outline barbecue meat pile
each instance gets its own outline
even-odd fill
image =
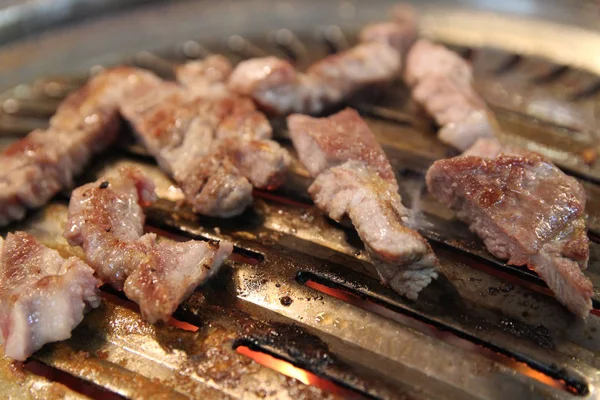
[[[340,102],[360,89],[373,85],[391,81],[397,74],[401,66],[399,53],[385,41],[371,41],[356,46],[343,52],[329,56],[315,63],[304,73],[297,72],[294,66],[287,61],[275,57],[255,58],[241,62],[234,70],[229,81],[229,87],[231,91],[251,97],[263,108],[276,114],[286,114],[293,112],[316,114],[331,106]]]
[[[65,259],[61,257],[57,251],[48,248],[36,241],[35,237],[23,232],[18,232],[13,234],[9,233],[5,239],[0,238],[0,337],[7,357],[17,360],[23,360],[47,343],[66,339],[71,336],[71,332],[82,320],[86,310],[97,307],[100,303],[97,287],[99,283],[90,267],[76,257]]]
[[[472,74],[471,67],[457,54],[440,45],[434,44],[425,39],[419,39],[408,53],[404,74],[406,83],[411,87],[413,98],[424,107],[427,112],[432,115],[440,126],[439,135],[440,140],[462,151],[467,150],[478,138],[493,138],[497,129],[495,119],[483,101],[474,90],[472,86]]]
[[[194,93],[172,83],[163,81],[150,74],[137,70],[128,70],[130,86],[122,98],[121,113],[130,123],[148,150],[157,160],[162,169],[169,173],[181,187],[188,202],[196,212],[210,216],[229,217],[240,214],[252,201],[252,187],[273,189],[281,184],[287,172],[289,161],[289,153],[271,139],[271,128],[267,119],[256,110],[251,100],[230,94],[214,98],[197,97]],[[119,69],[111,73],[123,73]]]
[[[242,98],[229,92],[225,83],[232,70],[230,63],[222,56],[212,56],[202,61],[194,61],[179,67],[176,72],[181,84],[163,81],[150,72],[135,68],[121,67],[105,71],[90,80],[86,86],[72,94],[61,104],[46,131],[36,130],[6,149],[0,156],[3,169],[0,173],[0,226],[24,217],[27,208],[39,207],[44,204],[62,188],[72,186],[74,176],[80,173],[93,154],[100,152],[112,144],[119,133],[119,113],[132,124],[150,153],[156,157],[162,168],[172,175],[182,187],[188,201],[195,211],[213,216],[228,217],[241,213],[252,201],[252,186],[273,189],[281,183],[287,170],[289,159],[287,152],[271,139],[271,127],[264,115],[256,110],[251,100]]]
[[[589,255],[589,246],[584,217],[586,197],[583,187],[573,178],[567,176],[551,163],[537,154],[522,151],[519,155],[501,153],[490,159],[474,156],[463,156],[435,162],[429,169],[426,179],[429,190],[440,201],[456,211],[459,218],[468,223],[472,231],[481,237],[489,251],[495,256],[513,265],[525,265],[537,272],[555,294],[557,299],[577,315],[586,317],[591,309],[592,284],[581,271],[587,267]],[[483,152],[489,154],[489,147]]]
[[[357,112],[351,109],[347,109],[327,118],[315,118],[295,114],[288,117],[288,124],[293,142],[302,163],[315,179],[308,190],[316,205],[333,219],[339,222],[346,216],[351,220],[377,268],[381,280],[399,293],[412,299],[437,276],[436,268],[438,261],[427,242],[415,231],[406,227],[408,220],[408,212],[402,204],[393,170],[373,134]]]
[[[68,222],[64,234],[70,244],[82,246],[87,260],[102,280],[125,292],[129,298],[139,304],[143,318],[153,323],[159,320],[166,321],[181,302],[198,286],[215,274],[232,250],[232,244],[225,242],[217,244],[191,240],[186,242],[176,243],[168,241],[158,241],[155,233],[143,234],[145,216],[141,205],[148,205],[154,201],[154,184],[144,175],[136,169],[121,169],[119,176],[110,176],[77,188],[73,193],[70,201]]]

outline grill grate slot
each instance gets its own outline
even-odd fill
[[[547,385],[579,395],[585,395],[589,393],[586,383],[580,378],[576,378],[564,374],[565,371],[554,369],[550,370],[544,365],[536,361],[484,341],[464,331],[454,329],[448,325],[422,315],[413,313],[406,309],[395,305],[393,301],[383,300],[381,295],[368,293],[362,288],[351,288],[342,283],[338,283],[311,273],[307,274],[299,272],[298,279],[302,284],[371,312],[381,315],[417,330],[423,332],[459,347],[479,352],[490,358],[510,367]],[[540,327],[543,337],[540,341],[547,342],[545,346],[553,347],[544,328]],[[478,350],[476,346],[482,347]]]
[[[327,373],[323,373],[317,374],[310,371],[310,367],[299,365],[294,365],[296,360],[285,353],[271,346],[265,346],[260,344],[254,339],[240,339],[234,344],[234,348],[237,352],[250,358],[259,363],[307,384],[319,387],[325,391],[336,395],[346,399],[354,399],[358,400],[367,399],[377,399],[382,397],[372,396],[365,392],[364,388],[348,387],[343,378],[337,378]]]
[[[43,377],[55,382],[59,382],[69,388],[91,399],[104,400],[122,400],[126,398],[115,393],[110,392],[103,388],[89,383],[80,379],[76,378],[69,374],[57,369],[48,366],[41,362],[34,360],[30,360],[24,363],[24,370],[25,370],[38,376]]]

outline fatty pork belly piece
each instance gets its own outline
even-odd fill
[[[316,205],[333,219],[340,222],[347,216],[352,222],[371,257],[383,283],[390,285],[397,292],[411,299],[416,299],[419,292],[437,277],[438,260],[427,242],[415,231],[405,226],[409,222],[408,212],[402,203],[393,171],[382,149],[378,144],[373,134],[357,112],[351,109],[347,109],[327,118],[314,118],[297,114],[287,117],[290,133],[301,162],[316,179],[309,188],[309,192]]]
[[[154,234],[148,234],[141,237],[139,242],[144,244],[145,249],[140,256],[146,255],[148,261],[136,269],[125,282],[124,291],[128,298],[139,304],[143,318],[149,322],[154,323],[160,320],[166,321],[177,308],[179,304],[192,294],[195,289],[216,274],[225,260],[229,257],[233,249],[233,244],[223,241],[219,243],[214,242],[190,241],[180,243],[166,242],[157,242]]]
[[[400,68],[400,57],[397,51],[386,43],[376,41],[360,44],[343,52],[329,56],[310,66],[305,73],[297,72],[294,66],[287,61],[275,57],[255,58],[241,62],[234,70],[229,80],[229,89],[233,92],[253,98],[262,108],[277,114],[287,114],[293,112],[314,114],[319,113],[328,107],[338,104],[352,94],[366,87],[391,81],[397,74]]]
[[[434,44],[425,39],[421,39],[414,44],[408,54],[404,76],[407,84],[411,87],[413,98],[424,107],[429,114],[434,117],[440,128],[438,133],[440,140],[462,151],[467,150],[478,138],[493,138],[498,128],[495,118],[484,102],[474,90],[472,86],[472,71],[468,63],[457,54],[442,46]]]
[[[130,250],[136,246],[135,242],[144,234],[145,216],[141,205],[151,205],[156,199],[154,183],[137,169],[127,168],[120,170],[120,176],[103,178],[96,182],[87,184],[77,188],[72,193],[69,205],[69,215],[64,235],[70,245],[83,247],[87,262],[94,268],[98,276],[118,289],[122,289],[125,280],[144,258],[135,259],[140,254]],[[138,250],[143,251],[146,246],[140,245]]]
[[[121,170],[118,175],[107,177],[78,188],[73,193],[69,207],[69,216],[64,235],[71,245],[79,245],[83,247],[87,261],[94,268],[101,279],[118,289],[123,289],[126,295],[138,304],[143,318],[149,322],[166,321],[182,301],[191,294],[194,289],[215,274],[232,250],[232,245],[226,241],[219,244],[191,240],[179,243],[157,240],[155,233],[143,234],[145,216],[141,205],[149,205],[155,199],[153,182],[136,169],[127,168]]]
[[[252,188],[275,188],[281,184],[286,174],[289,162],[288,152],[271,139],[271,127],[264,115],[256,110],[252,100],[233,95],[216,98],[204,98],[171,83],[159,81],[143,81],[128,101],[127,97],[122,103],[121,113],[130,123],[148,150],[157,160],[162,169],[169,173],[181,187],[189,203],[195,212],[210,216],[229,217],[240,214],[252,201]]]
[[[24,232],[8,233],[6,239],[0,239],[0,338],[5,350],[5,355],[13,359],[23,361],[46,343],[69,339],[71,332],[82,320],[87,310],[98,307],[100,300],[97,289],[99,282],[93,275],[94,270],[76,257],[62,258],[57,251],[48,248],[36,241],[34,237]]]
[[[484,242],[488,250],[496,257],[507,260],[510,265],[525,265],[537,272],[555,294],[556,298],[575,314],[582,317],[587,316],[591,308],[592,284],[581,271],[587,267],[589,255],[589,243],[585,228],[584,211],[586,199],[583,187],[573,178],[567,176],[547,160],[536,154],[523,152],[522,155],[501,154],[491,159],[474,156],[463,156],[435,162],[427,173],[427,185],[431,193],[440,201],[456,211],[459,218],[468,223],[470,227]]]
[[[93,79],[85,86],[67,97],[59,107],[47,130],[36,130],[7,148],[0,155],[0,222],[0,226],[24,217],[27,208],[36,208],[46,203],[61,189],[72,185],[74,176],[79,174],[93,155],[100,152],[113,143],[117,136],[119,123],[117,109],[109,89],[109,84],[103,75]]]

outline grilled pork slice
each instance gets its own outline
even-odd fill
[[[371,42],[381,42],[386,43],[397,50],[403,59],[406,53],[417,39],[418,31],[418,18],[414,9],[408,4],[399,4],[391,10],[392,21],[376,23],[366,25],[361,31],[359,35],[359,41],[364,43]]]
[[[228,92],[226,82],[233,69],[231,64],[228,59],[220,55],[212,55],[202,60],[188,62],[177,67],[175,72],[178,81],[195,95],[207,98],[215,98],[227,96]]]
[[[96,182],[87,184],[75,189],[72,194],[69,206],[69,215],[64,235],[70,244],[83,247],[87,262],[95,269],[98,276],[105,282],[111,283],[116,289],[122,289],[125,280],[144,258],[136,259],[136,253],[127,250],[144,234],[145,216],[141,205],[150,205],[156,200],[154,183],[137,169],[129,168],[120,171],[120,176],[104,178]]]
[[[63,102],[50,122],[50,127],[46,130],[36,130],[7,148],[0,155],[0,222],[0,226],[24,217],[27,208],[35,208],[44,204],[64,187],[71,186],[75,175],[79,174],[93,154],[100,152],[115,141],[118,131],[118,115],[111,95],[106,95],[107,80],[102,76],[93,79],[85,86],[72,94]]]
[[[87,260],[101,279],[119,289],[123,289],[128,297],[139,304],[143,318],[150,322],[166,321],[180,303],[197,287],[213,275],[232,251],[232,244],[225,242],[216,244],[194,241],[179,243],[157,241],[156,234],[143,234],[145,216],[141,206],[154,202],[154,183],[137,169],[121,169],[119,176],[110,176],[80,187],[73,192],[69,207],[69,216],[64,235],[71,245],[79,245],[83,247]]]
[[[331,168],[319,174],[309,189],[311,196],[318,207],[328,213],[329,217],[340,223],[346,215],[351,220],[366,248],[371,256],[383,283],[387,284],[399,293],[411,299],[416,299],[419,292],[437,277],[436,267],[438,263],[436,257],[427,243],[417,232],[405,226],[408,220],[407,210],[402,204],[395,185],[383,179],[367,163],[352,160]]]
[[[565,175],[551,163],[534,153],[524,153],[520,155],[501,154],[491,160],[473,156],[463,156],[435,162],[427,173],[427,184],[430,191],[438,200],[457,211],[458,217],[468,223],[471,230],[480,236],[491,253],[513,265],[525,265],[537,272],[555,294],[557,299],[576,315],[586,317],[591,309],[592,284],[581,271],[586,268],[589,256],[589,244],[585,228],[584,213],[586,198],[583,187],[574,179]]]
[[[139,80],[135,89],[125,95],[121,104],[121,113],[130,123],[148,150],[157,160],[162,169],[170,173],[183,190],[187,201],[195,211],[205,215],[227,217],[240,214],[252,201],[252,187],[265,188],[274,188],[281,184],[285,176],[289,162],[289,154],[275,142],[270,140],[271,130],[268,120],[256,110],[251,100],[233,95],[217,98],[201,98],[173,84],[157,80]]]
[[[302,163],[315,179],[308,190],[316,205],[333,219],[340,222],[347,216],[351,220],[370,255],[383,283],[388,284],[397,292],[415,300],[419,292],[437,277],[436,268],[439,262],[427,242],[415,231],[406,227],[408,220],[408,212],[402,204],[394,174],[382,148],[378,144],[373,134],[357,112],[351,109],[347,109],[327,118],[314,118],[302,115],[292,115],[287,118],[292,140]]]
[[[0,335],[5,351],[5,355],[13,359],[23,361],[46,343],[63,340],[69,338],[73,329],[82,321],[84,314],[88,309],[98,307],[100,300],[97,289],[99,282],[93,275],[94,270],[76,257],[65,259],[61,257],[57,251],[48,248],[37,242],[35,238],[24,232],[8,233],[6,239],[0,238]]]
[[[190,241],[181,243],[163,242],[156,242],[155,235],[145,235],[140,238],[139,242],[145,242],[145,250],[143,254],[149,261],[135,270],[125,282],[124,291],[128,298],[139,304],[143,319],[153,323],[167,320],[183,300],[190,296],[197,287],[212,277],[231,253],[233,248],[232,244],[227,242],[216,243],[212,242]]]
[[[153,144],[151,136],[162,136],[162,145],[151,149],[165,170],[174,174],[172,166],[166,161],[172,148],[184,143],[179,152],[173,151],[173,158],[178,160],[180,169],[187,171],[178,182],[184,186],[193,186],[184,179],[198,175],[189,169],[196,164],[196,149],[202,149],[206,157],[218,145],[201,142],[202,138],[192,133],[183,141],[186,131],[203,130],[205,125],[209,127],[213,137],[219,139],[236,138],[241,140],[233,154],[245,153],[244,160],[248,160],[248,153],[259,147],[270,150],[267,161],[249,169],[238,170],[240,166],[232,160],[223,163],[228,167],[218,171],[218,178],[209,177],[208,185],[194,186],[198,191],[207,188],[205,193],[193,193],[189,195],[196,210],[201,212],[207,207],[213,215],[234,215],[242,211],[251,201],[251,186],[245,172],[252,176],[268,174],[269,167],[272,174],[263,180],[267,186],[274,187],[281,181],[287,167],[287,153],[273,142],[266,142],[271,136],[271,128],[264,115],[256,110],[251,100],[244,100],[231,95],[227,90],[225,81],[231,72],[231,64],[221,56],[211,56],[205,60],[186,64],[177,70],[178,78],[184,86],[163,81],[148,71],[126,67],[120,67],[105,71],[90,80],[86,86],[70,95],[59,107],[46,131],[36,130],[3,151],[0,156],[0,226],[22,218],[27,209],[43,205],[62,188],[71,186],[75,175],[79,174],[93,154],[101,152],[115,141],[119,130],[119,111],[125,111],[135,125],[140,125],[144,120],[142,112],[149,112],[150,123],[158,125],[154,133],[142,134],[146,144]],[[227,192],[244,193],[237,202],[232,197],[226,212],[219,209],[218,200],[227,197]],[[198,98],[208,98],[200,106],[192,104]],[[160,116],[163,111],[170,114],[171,119],[164,119]],[[168,104],[171,97],[178,99],[172,106]],[[159,135],[158,128],[170,130]],[[168,141],[163,139],[175,130]],[[263,187],[260,182],[253,180],[256,186]],[[194,205],[200,198],[204,203]]]
[[[310,66],[305,73],[299,73],[290,62],[274,57],[256,58],[241,62],[234,70],[230,78],[228,86],[231,91],[251,97],[263,108],[273,113],[282,114],[293,112],[316,114],[327,108],[338,103],[359,90],[368,86],[390,81],[395,77],[400,68],[400,57],[397,51],[386,43],[375,41],[358,45],[346,51],[325,58]]]
[[[494,117],[485,104],[472,87],[472,72],[470,66],[459,55],[440,45],[434,44],[425,39],[419,39],[409,51],[404,74],[406,83],[411,87],[413,98],[424,107],[427,112],[432,115],[440,126],[439,135],[440,140],[462,151],[466,150],[480,138],[493,138],[498,128]]]

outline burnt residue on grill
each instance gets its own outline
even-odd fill
[[[327,366],[334,362],[334,356],[329,351],[327,345],[316,336],[308,334],[306,331],[295,325],[275,323],[267,327],[261,331],[247,331],[245,336],[239,344],[243,344],[248,346],[265,350],[280,357],[291,361],[314,372],[318,372],[323,370]]]
[[[526,338],[544,348],[553,348],[555,347],[551,337],[550,333],[546,327],[540,324],[536,326],[531,326],[520,321],[510,318],[501,318],[500,325],[504,331],[518,338]]]

